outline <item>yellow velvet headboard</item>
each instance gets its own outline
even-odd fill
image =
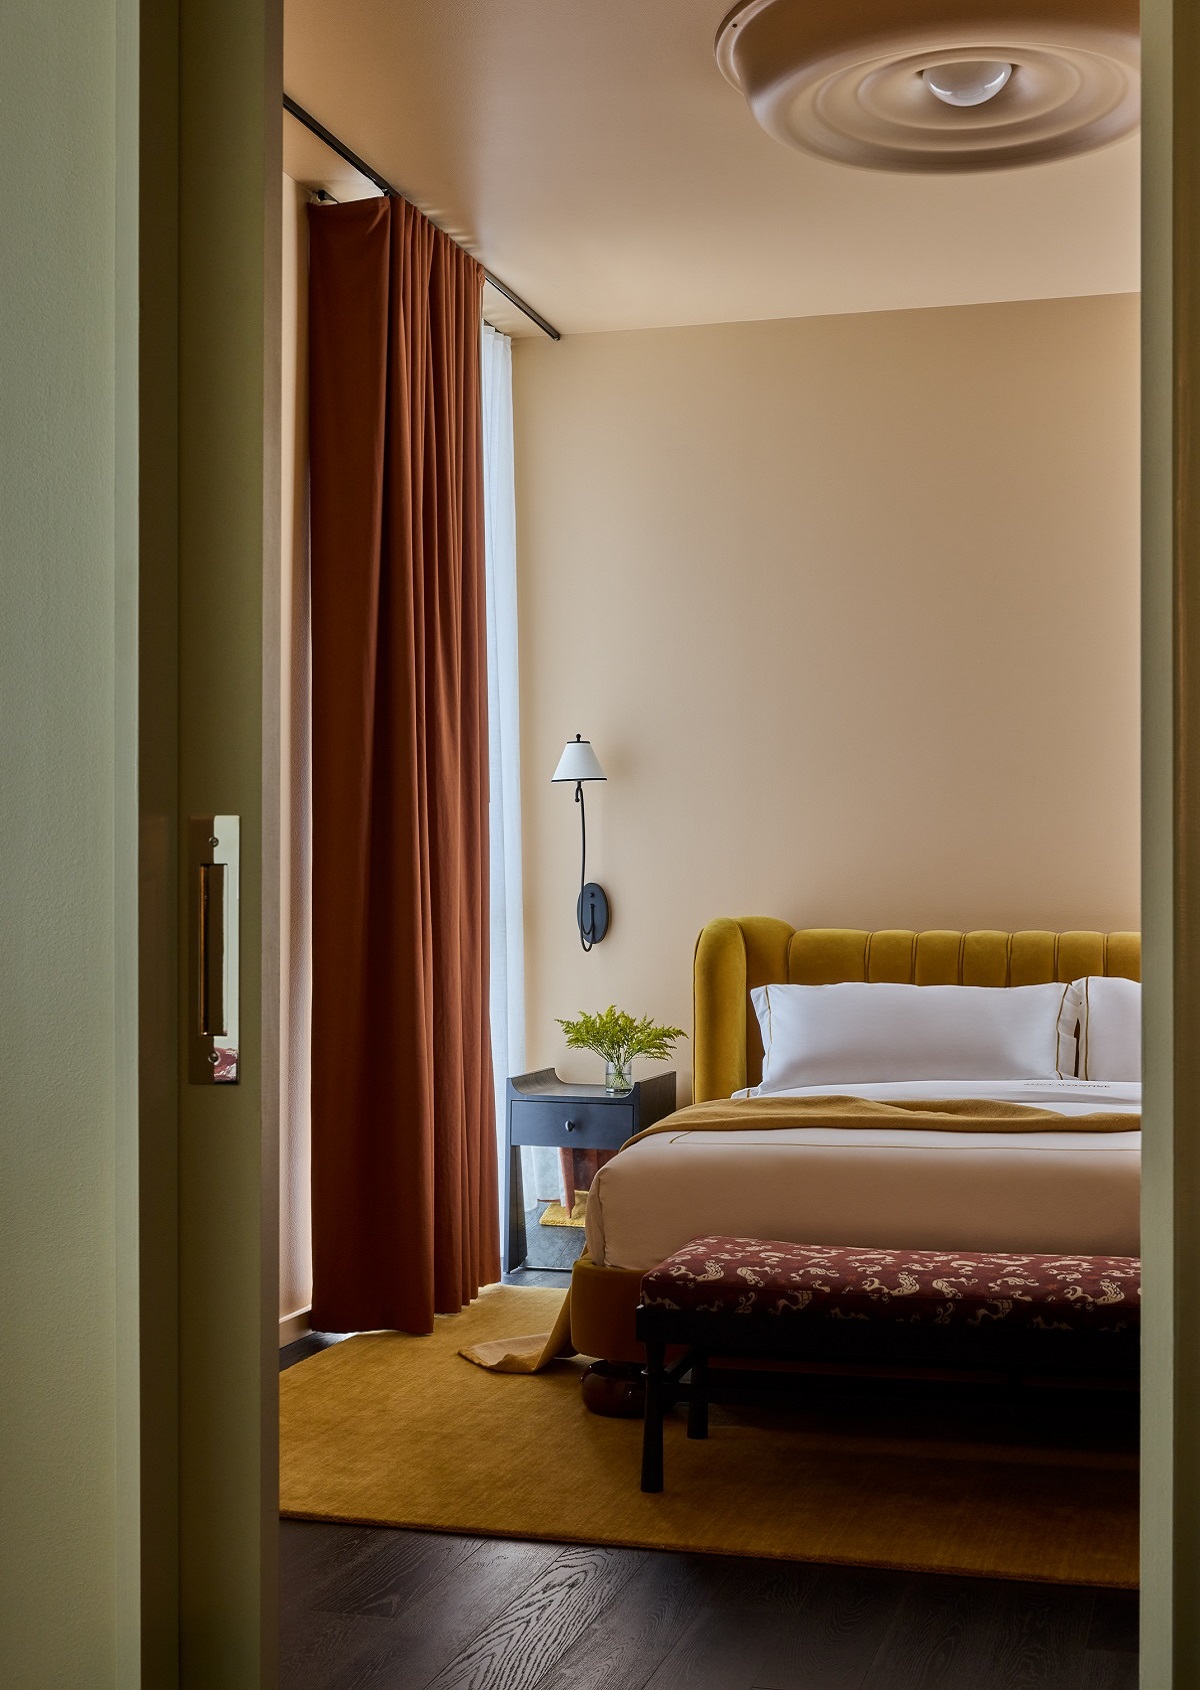
[[[749,994],[755,986],[778,983],[823,984],[854,981],[1001,986],[1064,982],[1091,974],[1140,979],[1140,937],[1137,933],[954,931],[799,929],[773,918],[720,918],[705,925],[698,938],[694,962],[693,1096],[696,1103],[722,1097],[761,1080],[763,1049]]]

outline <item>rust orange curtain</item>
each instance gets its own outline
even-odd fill
[[[480,358],[482,269],[402,199],[310,207],[310,423],[313,721],[313,1051],[312,1074],[313,1328],[431,1330],[434,1313],[456,1312],[499,1272],[494,1105],[488,1025],[488,758]]]

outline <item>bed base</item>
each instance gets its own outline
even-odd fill
[[[635,1316],[641,1297],[641,1271],[597,1266],[585,1254],[574,1263],[571,1282],[571,1333],[573,1345],[580,1354],[598,1358],[616,1366],[645,1366],[645,1351],[635,1332]]]

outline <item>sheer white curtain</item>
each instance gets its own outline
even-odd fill
[[[516,551],[511,339],[485,324],[483,328],[482,388],[490,760],[490,1004],[492,1048],[496,1079],[498,1140],[503,1154],[506,1077],[525,1071],[525,1038]]]

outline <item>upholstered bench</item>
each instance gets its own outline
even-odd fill
[[[1001,1371],[1014,1378],[1032,1372],[1112,1376],[1137,1372],[1140,1328],[1140,1262],[1135,1258],[924,1251],[812,1246],[710,1235],[694,1240],[643,1276],[636,1331],[647,1352],[642,1490],[660,1491],[663,1483],[663,1419],[669,1393],[690,1373],[688,1437],[708,1436],[709,1356]],[[668,1368],[666,1351],[680,1347],[685,1353]]]

